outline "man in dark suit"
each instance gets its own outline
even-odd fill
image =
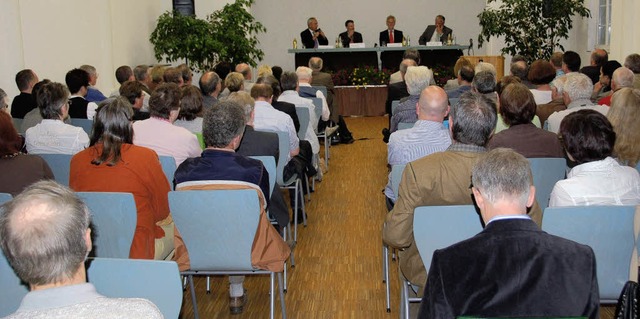
[[[346,29],[348,30],[344,32],[339,34],[339,37],[342,43],[342,47],[348,48],[350,43],[362,43],[363,39],[361,33],[355,31],[355,27],[354,22],[353,20],[346,20],[345,24]]]
[[[535,189],[532,185],[530,166],[523,156],[510,149],[499,148],[484,154],[474,166],[472,172],[472,192],[486,226],[482,232],[472,238],[434,252],[425,291],[418,318],[455,318],[459,316],[488,317],[581,317],[598,318],[599,299],[595,257],[591,248],[544,232],[526,215],[526,209],[533,204]]]
[[[419,44],[424,45],[428,42],[435,41],[439,41],[443,43],[447,42],[448,38],[452,33],[452,29],[448,28],[449,27],[444,26],[445,21],[445,17],[441,15],[437,15],[435,21],[435,25],[429,25],[422,34],[419,39]],[[434,38],[434,32],[436,33]]]
[[[395,25],[396,21],[395,17],[393,15],[389,15],[386,20],[387,30],[380,32],[379,38],[379,42],[380,46],[385,46],[389,43],[402,43],[403,37],[403,32],[395,29]]]
[[[320,45],[328,45],[328,40],[326,36],[322,30],[318,27],[318,23],[316,17],[312,17],[307,20],[308,29],[303,30],[300,34],[301,41],[304,47],[308,49],[311,48],[316,48]]]
[[[13,99],[11,107],[11,116],[14,118],[18,118],[22,119],[29,112],[37,107],[35,98],[32,94],[32,90],[35,84],[39,82],[37,75],[31,69],[25,69],[18,72],[15,77],[15,81],[20,92],[20,94]]]
[[[608,61],[608,54],[606,50],[600,49],[595,49],[592,53],[590,59],[590,65],[581,68],[580,72],[588,76],[592,81],[594,85],[599,82],[601,70],[602,66]]]

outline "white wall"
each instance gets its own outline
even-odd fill
[[[610,59],[614,59],[623,64],[626,56],[632,53],[640,53],[640,29],[637,22],[637,13],[640,12],[640,1],[636,0],[614,0],[612,3],[612,27],[610,49]]]

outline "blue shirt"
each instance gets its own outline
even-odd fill
[[[88,87],[87,95],[85,97],[86,100],[90,102],[94,102],[98,103],[108,98],[102,94],[99,90],[93,87]]]

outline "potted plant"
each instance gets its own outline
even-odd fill
[[[503,54],[521,55],[530,61],[541,59],[549,59],[556,47],[564,51],[564,47],[560,44],[560,40],[568,38],[568,32],[573,26],[572,16],[589,17],[591,12],[584,6],[584,0],[502,0],[499,8],[486,8],[478,15],[481,31],[478,37],[479,47],[481,47],[483,42],[493,37],[504,36],[505,45],[501,50]],[[487,0],[489,4],[499,0]]]

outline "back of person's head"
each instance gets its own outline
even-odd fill
[[[610,79],[612,79],[614,71],[623,66],[618,61],[614,60],[611,60],[603,63],[601,67],[601,75],[606,76]]]
[[[590,99],[592,93],[593,87],[593,83],[589,77],[581,73],[575,73],[565,75],[566,79],[565,83],[563,87],[564,90],[572,101],[582,100],[586,99]]]
[[[496,148],[482,155],[472,170],[472,182],[473,186],[482,195],[484,199],[493,204],[503,200],[508,201],[514,201],[520,204],[523,209],[526,207],[532,183],[532,176],[529,162],[525,157],[511,149],[505,148]]]
[[[90,220],[89,210],[73,191],[52,181],[40,181],[29,186],[12,200],[0,207],[0,245],[9,263],[20,278],[29,284],[38,286],[61,283],[72,279],[83,263],[90,249],[86,238]]]
[[[407,85],[407,90],[410,95],[419,95],[429,84],[432,78],[432,73],[427,66],[414,66],[408,67],[404,78]]]
[[[580,68],[581,64],[581,59],[578,53],[577,53],[573,51],[566,51],[563,56],[563,62],[567,67],[570,72],[578,72]]]
[[[183,83],[187,83],[191,81],[192,77],[192,71],[190,67],[186,64],[185,63],[181,64],[176,67],[181,73],[183,81]]]
[[[399,71],[404,75],[406,74],[408,67],[415,66],[413,67],[418,66],[416,62],[414,60],[410,59],[403,59],[400,64],[399,67]]]
[[[234,102],[222,101],[213,108],[209,108],[205,113],[202,132],[204,141],[207,147],[224,148],[230,145],[233,139],[243,134],[245,127],[245,119],[244,110],[242,106]]]
[[[230,72],[225,79],[225,87],[231,92],[235,92],[241,90],[244,84],[244,78],[242,74],[237,72]]]
[[[502,120],[509,126],[531,123],[536,113],[537,104],[532,93],[525,85],[518,83],[507,85],[503,90],[500,96],[500,107],[499,112],[502,116]]]
[[[564,54],[561,52],[554,52],[551,56],[550,60],[549,61],[554,67],[555,68],[560,68],[562,67],[563,57]]]
[[[496,91],[498,94],[500,96],[505,88],[510,84],[517,83],[522,83],[522,82],[518,77],[510,75],[506,75],[508,76],[504,76],[497,84],[496,87]]]
[[[117,81],[121,84],[129,80],[133,77],[134,77],[133,71],[130,66],[124,65],[119,67],[118,67],[115,72],[115,76]]]
[[[101,142],[103,146],[101,154],[100,154],[90,162],[95,165],[99,165],[105,163],[109,166],[114,166],[120,163],[121,157],[121,149],[123,144],[133,144],[133,130],[131,124],[133,113],[132,105],[125,97],[120,96],[113,99],[109,99],[101,102],[96,112],[93,128],[90,141],[90,145],[94,145]]]
[[[19,91],[27,91],[36,81],[37,83],[37,77],[34,72],[30,69],[25,69],[18,72],[15,77],[15,81]]]
[[[178,119],[188,121],[196,120],[195,119],[202,114],[203,108],[203,97],[199,89],[192,85],[188,85],[181,88],[180,113],[179,111]]]
[[[32,90],[32,94],[34,98],[41,89],[45,84],[52,83],[52,81],[48,79],[43,79],[43,80],[38,82],[34,85]]]
[[[601,67],[604,63],[608,61],[608,54],[606,50],[602,49],[597,49],[592,52],[591,56],[591,60],[593,61],[595,65]]]
[[[202,94],[203,95],[207,96],[216,91],[218,84],[220,84],[221,80],[219,76],[215,72],[209,71],[211,72],[207,72],[200,78],[199,82],[199,86]]]
[[[263,64],[259,66],[257,70],[257,76],[260,77],[272,74],[272,70],[270,66],[266,64]]]
[[[219,61],[214,68],[215,73],[222,79],[226,79],[227,75],[231,72],[232,67],[230,63],[226,61]]]
[[[421,57],[420,52],[416,49],[408,49],[404,51],[403,55],[403,59],[411,59],[415,61],[417,66],[418,65],[421,63]]]
[[[427,118],[433,120],[442,121],[446,115],[448,110],[448,98],[446,93],[440,86],[428,86],[420,93],[420,97],[418,103],[420,113],[419,115],[419,119]]]
[[[283,73],[280,79],[280,83],[283,92],[289,90],[296,90],[298,83],[298,77],[295,72],[292,72],[288,71]]]
[[[165,119],[169,119],[171,110],[176,110],[180,108],[180,98],[181,96],[180,89],[176,83],[163,83],[158,86],[151,95],[149,102],[149,110],[151,116]]]
[[[308,83],[311,81],[312,77],[312,70],[307,67],[301,66],[297,68],[295,72],[298,77],[298,81]]]
[[[457,76],[460,70],[463,66],[468,66],[473,68],[473,66],[471,62],[469,60],[464,57],[459,57],[454,66],[454,75],[456,75]]]
[[[561,137],[561,141],[566,151],[577,164],[581,164],[605,159],[607,157],[612,155],[616,138],[616,135],[611,124],[607,118],[599,112],[588,109],[583,109],[578,111],[570,113],[564,117],[561,123],[558,135]]]
[[[459,99],[457,104],[451,106],[450,119],[452,138],[459,143],[481,146],[485,147],[496,125],[496,103],[491,99],[480,93],[469,91],[462,94]]]
[[[460,68],[458,75],[463,81],[470,83],[472,82],[474,77],[475,73],[474,69],[470,66],[464,65]]]
[[[36,103],[40,111],[41,116],[45,119],[59,119],[62,114],[62,107],[68,104],[69,92],[65,86],[61,83],[51,82],[53,83],[46,84],[42,86],[35,97],[36,99]]]
[[[243,91],[237,91],[239,92],[234,92],[229,95],[224,101],[237,103],[243,107],[245,118],[245,122],[248,123],[251,119],[251,114],[255,107],[255,101],[253,97],[247,92]],[[253,88],[252,91],[253,93]]]
[[[273,99],[276,100],[279,95],[280,95],[281,91],[280,84],[276,77],[272,75],[268,75],[266,76],[260,77],[256,80],[256,84],[265,84],[271,87]]]
[[[149,66],[147,65],[137,65],[133,70],[134,76],[136,80],[142,82],[146,81],[149,76]]]
[[[624,66],[629,69],[635,74],[639,74],[640,72],[640,54],[635,53],[628,55],[625,59]]]
[[[168,83],[172,83],[176,84],[180,86],[184,84],[184,82],[182,76],[182,72],[180,69],[176,68],[166,68],[164,72],[163,77],[164,82]]]
[[[272,69],[272,73],[275,78],[279,81],[280,78],[283,72],[283,69],[279,66],[273,66]]]
[[[512,75],[516,76],[522,80],[523,81],[527,80],[528,68],[527,63],[524,61],[515,61],[517,62],[512,62],[510,66],[510,71]]]
[[[552,64],[545,60],[535,60],[531,65],[529,69],[528,75],[528,79],[532,84],[537,85],[542,85],[551,83],[556,75],[556,71]]]
[[[235,72],[241,73],[244,78],[247,79],[250,77],[252,70],[250,66],[248,64],[244,63],[241,63],[235,66]]]
[[[482,71],[475,74],[472,81],[472,85],[475,90],[480,93],[485,94],[495,92],[497,82],[494,74],[490,72],[486,71]]]
[[[131,105],[135,104],[136,99],[141,98],[143,94],[144,85],[140,82],[136,80],[131,81],[127,81],[122,84],[119,89],[120,96],[125,97]]]
[[[564,86],[566,82],[568,77],[566,75],[555,78],[551,83],[551,87],[555,89],[558,95],[559,93],[560,97],[564,91]]]
[[[497,79],[497,72],[496,68],[493,64],[486,62],[479,62],[475,65],[474,69],[474,73],[478,73],[484,71],[488,71],[494,74],[495,75]]]
[[[308,65],[313,71],[320,71],[323,67],[323,61],[321,58],[317,57],[313,57],[311,58],[310,59]]]
[[[166,67],[161,65],[157,65],[152,67],[150,74],[152,78],[152,82],[157,85],[164,82],[164,74]]]
[[[85,65],[80,66],[79,68],[85,71],[89,74],[90,77],[96,77],[97,75],[97,71],[95,67],[94,66],[85,64]]]
[[[612,97],[611,106],[607,114],[607,116],[616,134],[616,140],[613,153],[620,161],[626,163],[630,166],[636,166],[640,160],[640,89],[634,89],[629,87],[625,87],[615,92]]]
[[[12,156],[20,152],[22,140],[13,124],[12,119],[9,113],[0,110],[0,157]]]
[[[259,98],[267,99],[271,98],[273,94],[273,90],[271,86],[266,84],[267,83],[257,83],[255,84],[254,84],[251,90],[251,94],[250,94],[252,98],[257,100]]]
[[[634,76],[633,72],[629,69],[625,67],[620,67],[613,72],[611,80],[612,80],[612,86],[614,82],[618,89],[619,88],[627,87],[631,87],[633,86]]]
[[[66,73],[65,80],[66,84],[71,94],[75,94],[79,92],[83,87],[87,87],[89,84],[89,75],[86,71],[79,69],[73,69]]]

